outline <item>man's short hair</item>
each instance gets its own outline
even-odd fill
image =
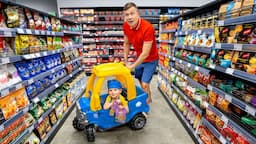
[[[137,8],[136,4],[132,2],[129,2],[125,4],[123,10],[125,11],[131,8],[131,7],[135,7],[137,10]]]

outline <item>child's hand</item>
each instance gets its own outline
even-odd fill
[[[119,104],[121,103],[121,100],[120,101],[119,99],[115,101]]]

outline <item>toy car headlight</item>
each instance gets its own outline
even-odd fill
[[[78,102],[76,105],[76,115],[79,120],[86,120],[87,118],[86,117],[86,113],[82,112],[81,108],[80,107]]]

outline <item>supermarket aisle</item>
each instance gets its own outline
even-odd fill
[[[145,143],[148,144],[190,144],[194,143],[193,141],[184,128],[170,108],[159,91],[157,87],[157,75],[155,75],[152,81],[151,87],[153,95],[153,102],[151,105],[151,110],[148,116],[147,123],[143,130],[135,131],[130,130],[127,126],[116,128],[110,131],[102,132],[97,132],[95,144],[135,144],[133,143],[141,144]],[[72,121],[75,115],[74,109],[68,118],[61,128],[52,141],[52,144],[75,144],[88,143],[86,137],[86,136],[83,132],[79,132],[75,130],[72,126]]]

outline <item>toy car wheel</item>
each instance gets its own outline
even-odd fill
[[[95,140],[95,136],[96,130],[94,125],[90,125],[86,126],[86,127],[85,131],[86,129],[87,141],[90,142],[94,142]]]
[[[140,114],[135,115],[131,120],[128,125],[132,130],[139,130],[143,128],[145,126],[146,122],[146,118],[142,113],[138,113]]]
[[[76,130],[80,131],[84,130],[84,126],[83,125],[79,123],[79,121],[77,117],[76,116],[73,120],[73,126]]]

